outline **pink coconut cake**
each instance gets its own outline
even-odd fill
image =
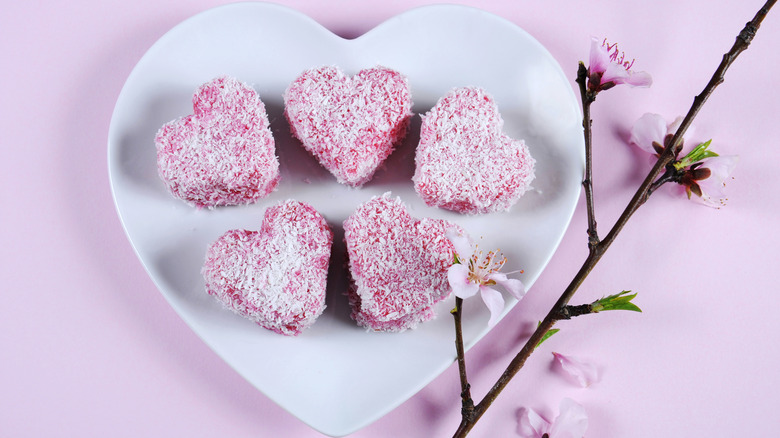
[[[202,270],[207,292],[215,297],[228,309],[255,322],[265,328],[284,335],[297,335],[312,325],[325,308],[326,284],[333,234],[324,218],[310,205],[292,200],[267,208],[259,231],[231,230],[219,237],[207,250],[205,263]]]
[[[156,135],[158,173],[173,196],[200,208],[253,203],[273,191],[279,180],[279,165],[264,103],[252,87],[232,77],[222,76],[202,85],[195,92],[192,100],[194,112],[163,125]]]
[[[417,192],[427,205],[464,213],[478,214],[509,210],[529,188],[534,177],[535,160],[531,156],[528,148],[522,140],[516,140],[503,133],[503,120],[494,99],[481,88],[465,87],[452,90],[445,96],[423,117],[419,142],[415,159],[416,166],[413,181]]]
[[[387,193],[362,204],[344,223],[344,229],[351,280],[351,285],[348,295],[352,311],[351,316],[358,324],[369,330],[397,332],[415,328],[419,323],[429,320],[435,316],[434,305],[449,295],[451,291],[447,277],[447,269],[452,265],[454,248],[445,235],[446,231],[453,228],[462,233],[462,228],[448,221],[432,219],[416,219],[410,215],[399,198],[393,198]]]
[[[350,78],[337,67],[325,66],[305,71],[290,84],[284,95],[285,114],[293,134],[314,157],[343,184],[361,186],[372,178],[377,169],[391,153],[398,142],[406,135],[412,104],[410,88],[405,76],[389,68],[379,67],[365,69]]]

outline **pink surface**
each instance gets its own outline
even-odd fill
[[[131,69],[151,44],[180,21],[222,1],[106,2],[76,0],[42,6],[29,2],[9,2],[0,16],[0,45],[4,60],[0,75],[0,93],[3,97],[0,217],[5,300],[0,309],[0,436],[64,436],[321,437],[259,393],[205,346],[175,314],[149,280],[126,239],[114,209],[106,168],[106,138],[113,105]],[[780,425],[777,407],[780,320],[773,313],[780,303],[773,275],[780,235],[775,227],[780,209],[777,178],[780,88],[774,83],[779,66],[780,10],[771,12],[750,49],[741,56],[696,122],[696,140],[712,139],[716,152],[741,155],[726,208],[716,210],[690,203],[663,190],[641,209],[589,278],[575,301],[584,302],[625,289],[635,290],[644,313],[609,313],[558,324],[563,331],[542,346],[473,431],[473,437],[515,436],[517,412],[524,405],[552,418],[563,396],[579,401],[588,412],[590,437],[729,436],[773,436]],[[537,38],[574,78],[577,62],[587,59],[591,36],[617,41],[636,61],[633,69],[650,71],[655,82],[650,89],[617,88],[599,96],[594,109],[595,166],[597,211],[602,233],[616,219],[648,165],[647,155],[625,145],[631,125],[645,112],[656,112],[670,119],[685,112],[741,29],[763,2],[755,0],[716,6],[711,1],[659,2],[537,2],[465,1],[513,21]],[[467,355],[475,396],[483,394],[585,258],[585,214],[581,204],[556,256],[522,303]],[[353,437],[449,437],[457,426],[460,411],[456,368],[451,367],[417,395]],[[427,2],[413,1],[380,2],[338,0],[326,2],[280,1],[308,15],[340,35],[354,38],[391,16]],[[597,364],[602,380],[585,390],[554,373],[552,350]]]

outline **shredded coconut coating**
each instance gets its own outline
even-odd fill
[[[455,88],[439,101],[423,118],[419,144],[415,156],[416,167],[413,179],[416,191],[428,206],[435,206],[462,213],[478,214],[509,210],[529,188],[534,176],[535,161],[522,140],[514,140],[502,133],[503,120],[493,99],[482,89],[474,87]]]
[[[351,316],[358,324],[370,330],[396,332],[414,328],[420,323],[435,317],[433,305],[447,297],[451,291],[447,277],[447,269],[452,265],[454,248],[445,234],[451,227],[462,233],[462,228],[448,221],[432,219],[417,220],[410,215],[399,198],[393,198],[387,193],[362,204],[344,223],[344,228],[351,280],[351,285],[348,296],[352,310]]]
[[[202,271],[208,293],[216,297],[227,308],[274,332],[295,336],[313,324],[325,307],[327,274],[333,238],[332,232],[324,218],[308,204],[289,200],[266,210],[260,231],[234,230],[228,231],[214,242],[207,250],[205,263]]]
[[[159,175],[174,196],[200,208],[252,203],[266,196],[275,189],[279,180],[279,163],[275,153],[275,144],[270,128],[265,106],[254,89],[234,78],[224,76],[215,79],[199,87],[193,95],[193,114],[172,121],[161,127],[156,136],[157,158]]]
[[[361,70],[351,79],[336,67],[328,66],[307,70],[291,83],[284,95],[285,113],[293,134],[315,158],[342,183],[357,187],[362,185],[371,179],[377,169],[394,150],[394,145],[405,137],[412,112],[411,92],[406,77],[384,66]]]

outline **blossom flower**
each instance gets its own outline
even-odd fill
[[[574,379],[582,387],[587,387],[599,380],[598,379],[598,373],[596,367],[592,364],[584,362],[574,358],[559,353],[553,352],[553,356],[560,366],[561,370]]]
[[[730,156],[717,156],[706,158],[699,162],[701,165],[693,170],[693,174],[697,173],[702,175],[702,178],[691,181],[682,180],[690,200],[692,192],[697,195],[697,199],[705,205],[717,208],[726,204],[726,199],[725,187],[726,181],[730,176],[737,164],[739,157],[735,155]]]
[[[673,165],[676,172],[670,180],[682,185],[689,199],[695,194],[695,199],[708,206],[719,207],[725,204],[726,196],[724,188],[726,180],[730,177],[738,161],[738,156],[720,156],[709,149],[712,140],[700,144],[680,158],[687,135],[675,151],[675,161]],[[629,142],[643,150],[658,156],[676,131],[683,119],[679,117],[668,126],[661,115],[646,113],[637,121],[632,129]],[[687,136],[693,130],[689,128]]]
[[[631,86],[644,87],[649,87],[652,83],[652,78],[647,72],[634,72],[631,69],[635,60],[627,61],[624,53],[619,51],[616,43],[609,45],[605,39],[600,45],[594,37],[591,43],[591,47],[588,71],[588,90],[592,93],[597,93],[600,91],[606,90],[620,84],[627,84]]]
[[[683,119],[682,117],[677,117],[672,123],[667,124],[664,118],[660,115],[652,113],[646,113],[635,123],[631,131],[629,143],[645,151],[656,155],[660,154],[679,127]],[[689,127],[681,142],[683,146],[693,132],[693,128]]]
[[[586,413],[583,407],[569,398],[564,398],[561,402],[559,408],[559,414],[552,423],[546,420],[533,410],[528,408],[521,408],[518,414],[518,427],[517,432],[523,438],[541,438],[546,435],[549,438],[583,438],[588,425],[588,421]]]
[[[469,298],[479,292],[491,315],[488,324],[491,327],[496,324],[504,306],[504,299],[502,294],[490,286],[500,285],[519,300],[525,295],[525,288],[520,280],[508,278],[506,274],[498,272],[506,262],[506,258],[496,251],[491,251],[486,254],[478,250],[467,237],[450,229],[447,233],[447,237],[452,243],[456,253],[455,262],[448,270],[448,280],[455,296],[464,299]]]

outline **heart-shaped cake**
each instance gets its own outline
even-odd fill
[[[217,298],[229,309],[272,331],[287,335],[297,335],[312,324],[324,310],[327,274],[333,235],[324,218],[313,208],[307,204],[292,200],[267,208],[260,231],[234,230],[226,232],[208,248],[202,272],[205,280],[207,292]]]
[[[202,85],[195,92],[193,98],[193,114],[172,121],[161,127],[156,136],[158,172],[172,194],[176,197],[198,207],[210,207],[253,203],[273,191],[279,180],[279,164],[275,152],[275,146],[264,104],[254,89],[234,78],[223,76]]]
[[[351,285],[348,295],[352,311],[351,316],[359,325],[371,330],[397,332],[416,327],[418,323],[434,318],[433,305],[448,296],[451,291],[447,277],[447,269],[453,264],[454,247],[445,235],[447,230],[454,229],[463,234],[462,228],[446,220],[426,219],[417,220],[408,213],[400,198],[393,198],[387,193],[363,204],[343,223],[350,269]]]
[[[395,144],[405,136],[411,114],[411,94],[407,79],[396,71],[383,67],[377,67],[362,70],[352,77],[348,77],[339,68],[328,66],[307,70],[292,82],[284,94],[285,114],[293,134],[314,157],[343,184],[359,187],[370,180],[377,169],[393,150]]]
[[[488,213],[508,210],[529,188],[534,176],[534,161],[523,141],[513,139],[502,132],[503,121],[495,101],[482,88],[465,87],[452,90],[445,96],[423,117],[419,143],[415,156],[416,168],[413,178],[415,189],[427,205],[439,207],[463,213]]]

